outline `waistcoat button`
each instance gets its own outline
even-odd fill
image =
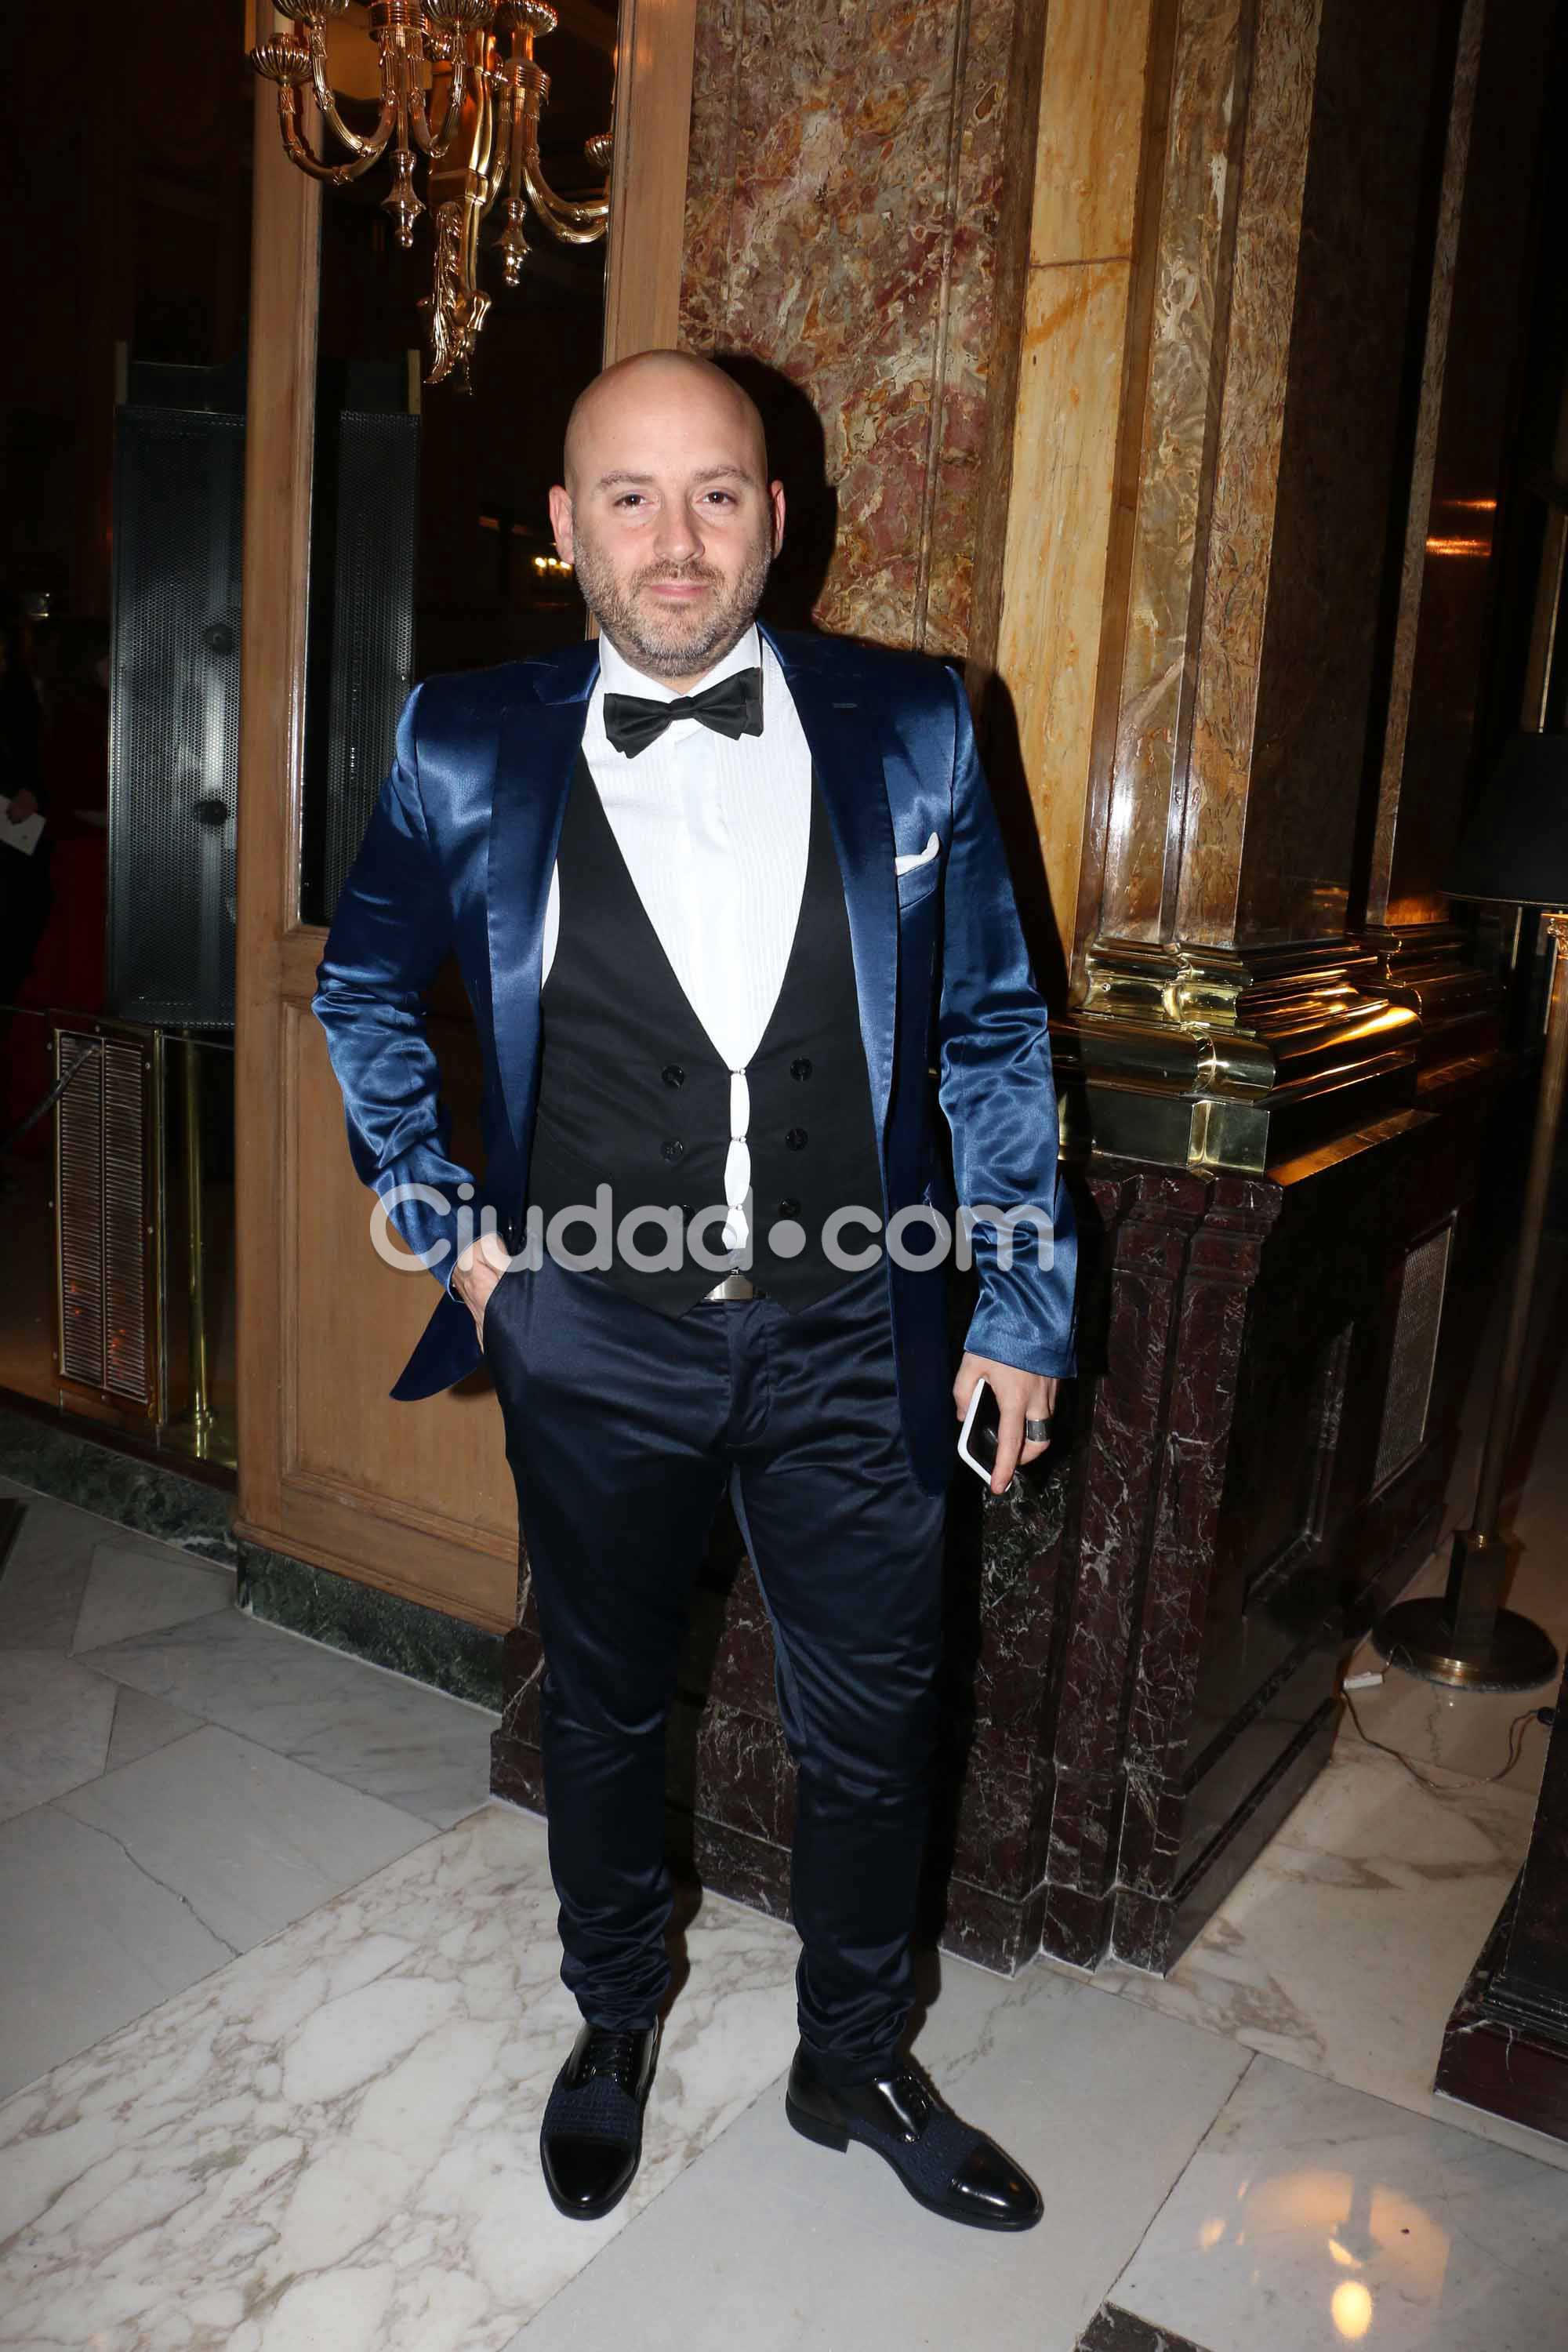
[[[662,1157],[668,1162],[673,1163],[679,1161],[684,1155],[686,1148],[683,1142],[678,1139],[671,1139],[663,1142],[661,1146]]]
[[[805,1056],[800,1056],[793,1060],[790,1068],[791,1077],[798,1081],[805,1081],[811,1077],[813,1066],[809,1058]]]
[[[776,1203],[775,1215],[780,1219],[797,1220],[802,1214],[802,1205],[799,1201],[792,1198],[786,1198]]]
[[[807,1140],[806,1130],[799,1128],[793,1128],[785,1133],[784,1141],[787,1148],[793,1150],[798,1151],[805,1148]]]
[[[678,1088],[684,1084],[686,1075],[682,1066],[672,1064],[665,1066],[661,1073],[662,1080],[668,1087]]]

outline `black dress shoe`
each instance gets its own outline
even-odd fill
[[[545,2183],[556,2209],[575,2219],[596,2220],[611,2210],[630,2186],[640,2158],[643,2115],[654,2071],[660,2030],[658,2025],[642,2032],[616,2032],[584,2023],[552,2087],[541,2130],[541,2156]]]
[[[837,2087],[822,2080],[803,2046],[795,2053],[786,2091],[786,2115],[795,2130],[818,2145],[843,2152],[852,2139],[867,2145],[888,2160],[911,2196],[925,2208],[957,2221],[991,2230],[1020,2231],[1041,2219],[1044,2208],[1037,2187],[994,2141],[955,2116],[921,2070],[908,2063],[872,2083]]]

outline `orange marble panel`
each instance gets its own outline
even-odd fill
[[[1129,257],[1131,247],[1143,117],[1152,0],[1050,0],[1046,34],[1030,257],[1034,265]]]
[[[1126,623],[1108,787],[1095,807],[1093,834],[1086,841],[1082,926],[1112,937],[1158,940],[1169,927],[1174,781],[1184,765],[1206,509],[1208,448],[1217,401],[1215,341],[1223,348],[1229,234],[1235,205],[1235,161],[1245,100],[1246,51],[1243,0],[1184,0],[1176,33],[1158,223],[1136,484],[1136,511],[1125,584]]]
[[[998,676],[1013,705],[1020,760],[1038,831],[1045,883],[1058,938],[1070,949],[1089,773],[1121,399],[1130,266],[1111,260],[1031,271],[1014,449]]]
[[[1213,505],[1207,543],[1202,635],[1184,815],[1176,926],[1183,940],[1207,943],[1231,942],[1238,901],[1291,348],[1299,244],[1310,138],[1321,0],[1260,0],[1236,237],[1228,339]]]

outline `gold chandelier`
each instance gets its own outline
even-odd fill
[[[558,240],[586,245],[605,235],[608,194],[585,202],[567,201],[548,186],[541,166],[537,136],[550,79],[533,58],[533,41],[556,28],[557,12],[544,0],[369,0],[369,30],[379,49],[379,119],[367,137],[354,132],[342,119],[328,73],[327,20],[345,15],[352,0],[279,0],[277,14],[292,20],[293,35],[276,34],[247,53],[254,72],[277,85],[280,127],[288,154],[305,173],[332,187],[360,178],[391,148],[393,184],[384,202],[401,247],[411,247],[417,216],[429,208],[435,230],[435,285],[419,306],[428,312],[432,384],[450,376],[467,391],[469,363],[491,299],[478,283],[480,225],[503,194],[502,227],[495,240],[507,288],[517,287],[529,249],[523,227],[529,204]],[[349,155],[338,164],[318,159],[302,125],[303,91],[311,89],[322,120]],[[612,142],[606,133],[585,142],[586,159],[601,173],[608,173]],[[427,204],[415,192],[414,176],[419,154],[427,158]]]

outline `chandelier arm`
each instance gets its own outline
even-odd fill
[[[411,78],[409,95],[410,123],[416,145],[435,163],[443,160],[458,128],[461,113],[461,79],[465,67],[460,59],[446,61],[433,60],[436,64],[447,63],[447,94],[438,124],[432,121],[423,88],[416,76]]]
[[[313,93],[324,121],[353,158],[368,156],[374,162],[384,149],[386,140],[384,96],[376,134],[368,140],[352,130],[342,119],[328,77],[326,46],[321,24],[318,23],[310,26],[311,82]],[[378,135],[380,143],[374,143]]]
[[[525,146],[521,164],[524,184],[536,209],[556,235],[569,242],[592,242],[604,233],[611,205],[607,196],[579,204],[558,196],[543,179],[535,150],[531,153]]]
[[[395,102],[384,99],[375,133],[370,141],[361,142],[363,152],[344,164],[329,165],[317,158],[300,130],[299,89],[294,85],[279,85],[279,119],[286,149],[292,162],[310,177],[330,186],[342,186],[359,178],[380,160],[389,141],[395,118]]]
[[[513,160],[515,143],[514,122],[521,115],[514,115],[512,85],[504,79],[492,97],[492,140],[485,178],[484,211],[488,213],[510,177],[515,177]]]

